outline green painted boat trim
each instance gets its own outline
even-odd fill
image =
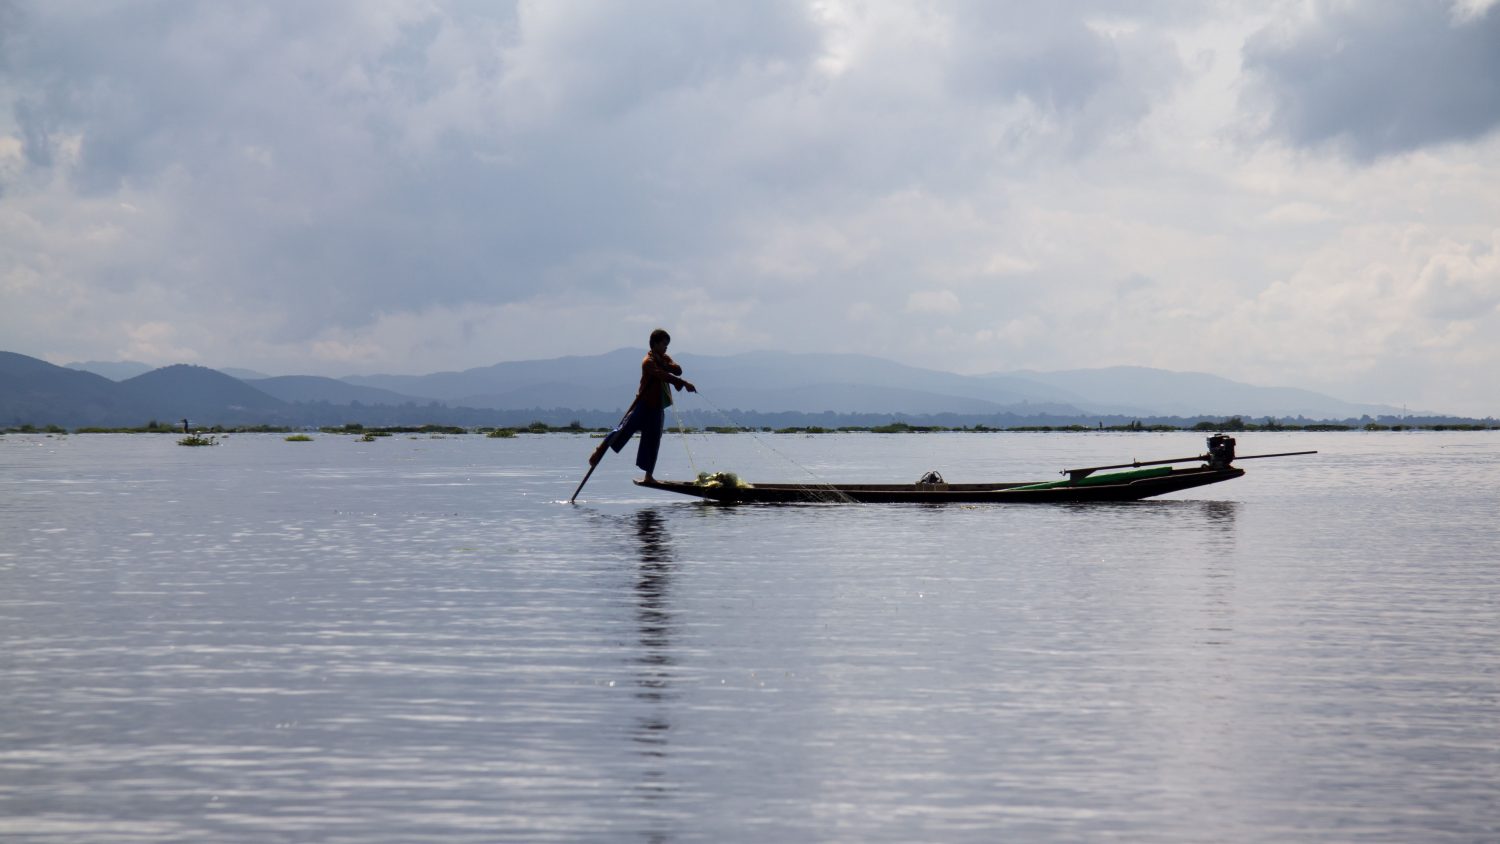
[[[1126,483],[1145,478],[1159,477],[1172,474],[1174,470],[1170,467],[1155,468],[1100,475],[1092,475],[1076,481],[1069,480],[1034,484],[1011,488],[1015,490],[1035,490],[1120,483]]]

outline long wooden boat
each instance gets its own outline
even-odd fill
[[[745,483],[731,475],[720,474],[695,481],[635,480],[637,486],[727,503],[1057,503],[1134,501],[1238,478],[1245,471],[1230,464],[1235,459],[1233,438],[1218,434],[1209,439],[1209,453],[1194,457],[1065,470],[1066,480],[993,483],[946,483],[933,476],[913,484]],[[1242,456],[1247,459],[1317,453],[1315,451]],[[1203,465],[1190,468],[1173,468],[1170,464],[1199,462]],[[1133,471],[1094,475],[1101,470],[1129,468]]]

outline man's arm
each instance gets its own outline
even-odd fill
[[[643,361],[643,372],[673,386],[679,390],[686,389],[690,392],[696,392],[696,387],[689,382],[679,377],[683,369],[668,357],[664,356],[665,360],[658,360],[654,354],[648,354]]]

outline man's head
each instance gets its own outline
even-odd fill
[[[650,346],[653,351],[664,352],[669,344],[671,339],[669,334],[665,329],[657,328],[650,334]]]

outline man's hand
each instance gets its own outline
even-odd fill
[[[694,393],[698,392],[696,386],[690,382],[684,381],[682,386],[689,392]]]

